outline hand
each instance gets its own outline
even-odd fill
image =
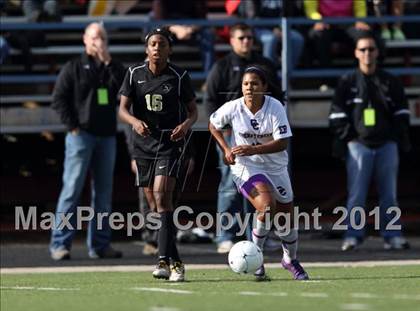
[[[238,145],[240,146],[236,146],[231,149],[233,154],[235,155],[242,156],[250,156],[254,154],[254,146],[250,145]]]
[[[187,133],[189,128],[185,125],[183,124],[179,124],[172,132],[170,138],[173,141],[178,141],[182,139]]]
[[[322,22],[318,22],[314,24],[313,29],[316,31],[321,31],[326,30],[330,28],[330,25]]]
[[[176,38],[179,40],[189,40],[191,37],[193,33],[193,27],[189,26],[181,25],[174,25],[170,27],[170,31],[175,34]]]
[[[355,23],[355,28],[358,30],[362,30],[366,31],[370,30],[370,26],[367,23],[359,21]]]
[[[282,30],[279,28],[277,27],[273,29],[273,33],[277,38],[281,38],[282,36]]]
[[[231,149],[228,149],[224,150],[224,156],[223,160],[226,165],[231,165],[235,164],[235,156],[232,152]]]
[[[147,125],[144,121],[140,120],[137,120],[133,125],[132,123],[133,129],[133,130],[141,136],[146,137],[150,135],[151,133]]]
[[[131,161],[131,171],[135,174],[137,174],[137,165],[135,160],[133,158]]]
[[[104,40],[98,40],[93,46],[96,52],[96,55],[103,64],[104,62],[107,66],[110,63],[111,59],[110,53],[109,53],[107,44],[106,43]]]

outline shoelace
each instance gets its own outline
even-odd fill
[[[159,261],[158,264],[158,268],[165,268],[166,270],[167,264],[165,261]]]
[[[177,262],[178,263],[175,263],[172,269],[176,271],[177,273],[181,273],[182,272],[182,268],[183,268],[182,264]]]

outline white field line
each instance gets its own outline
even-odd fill
[[[309,293],[301,293],[302,298],[303,297],[316,298],[328,298],[328,294],[326,293],[319,293],[313,292],[315,293],[311,293],[307,292]]]
[[[369,305],[357,303],[354,303],[350,304],[341,304],[340,307],[343,310],[368,310],[370,309]]]
[[[0,268],[0,274],[16,274],[39,273],[69,273],[92,272],[149,272],[153,271],[154,265],[117,265],[113,266],[79,266],[57,267],[41,267],[7,268]],[[386,261],[367,261],[345,262],[321,262],[301,263],[306,268],[329,267],[364,267],[389,266],[420,265],[420,260],[388,260]],[[228,269],[228,264],[187,264],[186,267],[188,270],[215,269]],[[280,263],[268,263],[264,265],[268,268],[281,268]]]
[[[392,298],[394,299],[409,300],[419,300],[420,302],[420,294],[418,295],[399,294],[395,294]]]
[[[243,291],[238,293],[239,295],[252,296],[258,296],[263,294],[260,292],[259,292]]]
[[[349,297],[356,298],[384,299],[388,298],[402,300],[420,300],[420,295],[397,294],[391,297],[381,297],[375,294],[367,293],[349,293]],[[70,288],[48,287],[22,286],[0,286],[0,290],[12,290],[35,291],[77,291],[81,288]],[[176,289],[153,287],[133,287],[128,290],[151,292],[156,292],[176,294],[201,294],[193,291]],[[271,293],[251,291],[243,291],[235,293],[242,296],[268,296],[285,297],[290,294],[286,292],[279,292]],[[344,310],[367,310],[369,306],[365,304],[343,304],[339,306]],[[301,297],[310,298],[327,298],[330,296],[326,293],[318,292],[307,292],[299,294]],[[217,292],[213,293],[217,295]]]
[[[349,295],[353,298],[371,299],[373,299],[380,298],[378,296],[373,294],[367,293],[352,293]]]
[[[192,294],[195,292],[186,290],[170,289],[162,288],[144,287],[135,287],[130,289],[137,291],[160,292],[169,293],[180,294]]]
[[[41,287],[23,286],[2,286],[1,285],[0,290],[29,290],[48,291],[76,291],[81,290],[78,288],[65,288],[47,287]]]
[[[181,309],[169,307],[165,307],[155,306],[156,307],[152,307],[148,310],[151,311],[178,311]]]

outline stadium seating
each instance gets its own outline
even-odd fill
[[[86,24],[96,19],[83,15],[64,16],[62,24],[27,24],[23,17],[2,17],[2,31],[39,28],[45,33],[45,46],[30,48],[34,62],[30,73],[24,72],[24,67],[20,61],[21,51],[12,49],[8,61],[0,66],[1,103],[2,133],[29,133],[46,131],[63,131],[64,129],[58,118],[50,109],[51,93],[58,71],[68,59],[83,52],[81,33]],[[334,62],[334,68],[317,69],[309,68],[299,68],[287,74],[292,80],[293,88],[289,89],[289,99],[294,104],[289,106],[291,121],[295,127],[326,127],[327,117],[332,90],[321,92],[313,82],[315,77],[336,77],[342,74],[354,64],[352,58],[336,58]],[[109,32],[111,54],[128,66],[141,60],[144,56],[144,49],[142,27],[151,24],[148,20],[147,11],[150,7],[150,1],[140,2],[133,15],[119,16],[107,16],[102,18]],[[407,85],[407,94],[413,107],[420,91],[418,80],[420,73],[420,40],[415,39],[403,41],[392,41],[385,43],[391,52],[386,59],[385,66],[396,73],[407,76],[411,79]],[[189,70],[198,94],[200,104],[203,94],[200,90],[206,76],[202,69],[198,47],[189,45],[174,46],[173,62]],[[227,20],[219,10],[224,1],[211,1],[209,20],[198,20],[201,25],[220,26],[228,23],[232,24],[236,20]],[[229,51],[229,45],[224,42],[218,42],[214,48],[219,57]],[[199,130],[205,128],[207,123],[203,107],[199,105],[201,118],[196,126]],[[268,19],[263,21],[253,20],[246,21],[251,24],[266,23],[270,24],[278,23],[278,20]],[[290,25],[310,23],[310,21],[301,18],[291,18]],[[415,116],[414,124],[420,125],[420,116]],[[74,7],[72,12],[79,13]],[[412,16],[409,21],[417,20]]]

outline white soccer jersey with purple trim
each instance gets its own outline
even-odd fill
[[[219,130],[223,129],[227,125],[231,125],[233,132],[233,137],[232,146],[243,145],[250,145],[263,144],[275,140],[287,138],[292,136],[290,127],[285,109],[281,102],[270,96],[265,96],[264,104],[260,110],[254,115],[245,104],[243,97],[227,102],[210,116],[210,121],[215,128]],[[246,166],[252,166],[270,170],[280,170],[286,168],[288,163],[288,155],[286,151],[282,151],[276,153],[255,155],[251,156],[236,156],[236,163]]]

